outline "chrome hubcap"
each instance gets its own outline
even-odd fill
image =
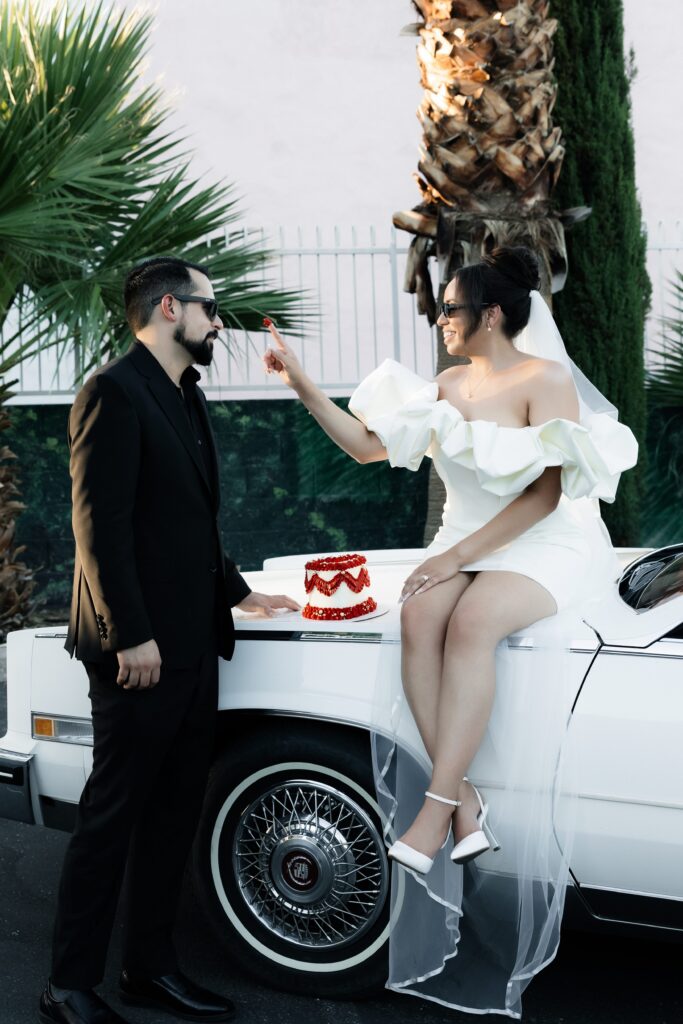
[[[272,788],[251,803],[241,815],[235,831],[232,864],[241,895],[249,909],[267,929],[282,939],[305,947],[330,948],[342,946],[358,939],[377,920],[386,899],[388,874],[382,838],[369,815],[345,793],[325,784],[304,780],[294,780]]]

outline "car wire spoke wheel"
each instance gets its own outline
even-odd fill
[[[396,883],[398,900],[403,899],[404,873],[393,876],[383,837],[381,810],[375,798],[370,745],[366,734],[326,723],[258,722],[231,737],[212,769],[193,853],[193,884],[227,958],[263,984],[325,998],[364,998],[381,992],[387,980],[391,878]]]
[[[372,819],[348,794],[325,783],[299,778],[275,785],[256,797],[242,812],[236,824],[232,849],[232,869],[243,901],[261,925],[280,939],[297,946],[330,951],[356,941],[374,925],[383,907],[387,889],[387,867],[382,838]]]

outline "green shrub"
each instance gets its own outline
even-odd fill
[[[634,149],[630,103],[630,81],[633,76],[633,56],[626,64],[623,52],[623,14],[621,0],[602,0],[598,5],[580,0],[552,0],[552,14],[560,21],[555,43],[558,97],[553,119],[562,127],[567,152],[555,195],[560,208],[591,206],[593,214],[567,234],[569,274],[565,289],[555,297],[555,314],[569,353],[592,381],[619,409],[620,419],[631,427],[642,446],[638,466],[622,476],[615,504],[602,506],[605,520],[616,546],[641,543],[641,503],[646,468],[644,366],[643,352],[644,324],[650,301],[650,285],[645,266],[646,248],[635,184]]]

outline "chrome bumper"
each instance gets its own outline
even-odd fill
[[[4,818],[34,824],[35,820],[32,808],[30,788],[30,764],[33,754],[23,754],[0,748],[0,818]]]

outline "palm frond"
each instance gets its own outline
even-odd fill
[[[112,13],[102,1],[93,9],[59,0],[49,10],[28,0],[0,0],[0,56],[5,75],[0,76],[0,330],[12,305],[22,297],[24,315],[21,342],[0,335],[0,377],[23,358],[51,345],[65,352],[71,339],[78,338],[82,371],[126,348],[131,338],[124,317],[121,290],[124,277],[133,264],[158,254],[173,254],[207,266],[229,330],[255,330],[266,312],[291,331],[302,328],[314,310],[299,293],[281,289],[267,279],[271,254],[263,244],[226,233],[241,218],[234,188],[222,182],[204,188],[191,176],[184,140],[165,128],[167,113],[158,88],[139,85],[140,63],[145,53],[151,20],[147,15]]]

